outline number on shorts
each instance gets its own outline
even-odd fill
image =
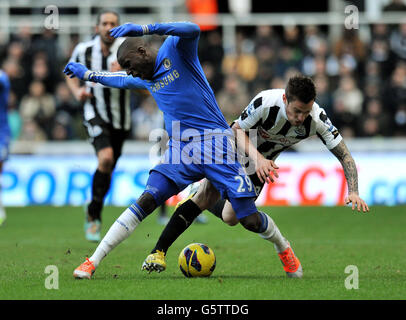
[[[237,192],[245,192],[246,190],[244,186],[244,179],[245,177],[245,182],[248,186],[248,191],[251,192],[252,190],[252,183],[250,179],[246,174],[244,177],[244,178],[241,176],[235,176],[235,180],[238,180],[240,182],[239,186],[237,190]]]

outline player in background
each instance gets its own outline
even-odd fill
[[[346,204],[352,203],[352,211],[356,206],[358,211],[369,211],[367,204],[358,196],[358,181],[356,165],[341,136],[338,131],[333,125],[322,108],[315,102],[316,90],[313,82],[310,78],[302,76],[296,76],[289,79],[286,89],[265,90],[256,95],[239,117],[231,126],[236,135],[238,148],[247,155],[254,155],[253,159],[255,171],[249,175],[258,196],[266,182],[274,182],[266,176],[268,162],[272,162],[274,167],[278,167],[274,162],[281,152],[299,142],[312,136],[317,135],[326,146],[328,150],[335,155],[343,167],[348,187],[348,194],[345,200]],[[204,180],[201,184],[197,192],[179,203],[171,219],[168,223],[151,253],[143,263],[142,268],[144,270],[160,272],[166,268],[165,255],[172,243],[188,228],[193,221],[193,217],[199,215],[202,211],[207,209],[231,226],[238,224],[239,220],[229,202],[220,198],[220,195],[210,181]],[[257,129],[254,136],[257,140],[257,147],[251,142],[248,132],[253,129]],[[179,216],[190,219],[175,219]]]
[[[84,103],[84,109],[83,116],[89,139],[93,146],[97,156],[98,164],[92,180],[91,199],[86,208],[85,231],[86,240],[98,242],[101,238],[101,216],[105,197],[110,187],[112,174],[121,153],[124,142],[130,134],[131,122],[131,116],[129,91],[109,88],[91,83],[87,83],[83,87],[78,79],[66,77],[66,81],[74,96],[77,100]],[[119,16],[115,11],[105,10],[98,14],[95,30],[97,35],[90,41],[79,43],[73,51],[70,61],[82,63],[88,67],[98,71],[120,71],[116,56],[118,47],[125,39],[116,39],[110,36],[109,30],[119,25]]]
[[[8,99],[10,88],[10,84],[8,75],[2,70],[0,70],[0,226],[3,225],[6,219],[6,213],[2,203],[1,190],[1,173],[2,175],[4,161],[7,159],[9,151],[9,144],[11,135],[9,126],[8,121],[7,113],[8,103]]]
[[[245,228],[260,235],[274,243],[278,249],[286,251],[286,259],[282,261],[289,277],[302,277],[302,271],[300,262],[270,217],[264,213],[258,211],[255,205],[255,193],[249,179],[240,163],[235,161],[234,135],[221,112],[199,62],[197,53],[200,30],[196,24],[184,22],[142,25],[126,24],[110,30],[113,37],[131,36],[136,38],[127,38],[120,47],[117,53],[118,63],[127,71],[114,73],[90,71],[82,64],[71,62],[63,69],[67,75],[117,88],[145,88],[149,90],[164,115],[166,129],[170,138],[163,162],[154,167],[150,172],[146,188],[136,202],[123,212],[111,227],[96,249],[92,256],[74,270],[74,278],[90,278],[101,261],[109,252],[128,237],[143,220],[168,198],[184,189],[188,185],[205,177],[211,182],[224,198],[229,200],[241,223]],[[147,34],[169,35],[157,52],[139,37]],[[266,174],[277,173],[271,163],[267,163]],[[190,150],[194,153],[190,159]]]

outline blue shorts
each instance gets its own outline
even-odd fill
[[[179,145],[167,150],[164,157],[163,162],[152,169],[147,184],[146,191],[152,194],[159,205],[171,196],[177,194],[190,184],[205,178],[209,180],[219,192],[223,199],[229,199],[238,218],[241,218],[257,212],[255,204],[256,193],[254,187],[242,166],[238,161],[233,161],[224,151],[225,146],[220,146],[213,148],[213,152],[217,149],[224,162],[220,163],[222,159],[217,159],[217,163],[210,163],[210,161],[204,159],[205,154],[188,155],[184,156],[184,152],[189,152],[193,147],[192,142],[185,143],[181,142]],[[174,154],[180,150],[179,154]],[[201,143],[197,142],[194,146]],[[162,178],[164,175],[167,179]]]
[[[9,152],[9,141],[8,137],[0,137],[0,162],[7,160]]]

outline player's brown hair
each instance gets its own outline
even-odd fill
[[[315,99],[316,95],[316,89],[313,81],[311,78],[301,75],[296,75],[298,76],[291,77],[288,82],[285,90],[285,94],[288,102],[295,101],[293,100],[298,100],[306,104]]]

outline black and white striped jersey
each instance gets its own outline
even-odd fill
[[[84,107],[84,120],[87,121],[97,117],[107,123],[111,124],[114,129],[125,130],[130,130],[131,126],[130,94],[129,90],[106,87],[98,83],[86,81],[85,84],[93,97],[85,102]],[[117,51],[124,38],[117,38],[110,49],[110,54],[106,57],[103,56],[101,49],[101,43],[100,36],[96,36],[90,41],[79,43],[75,48],[72,54],[70,61],[82,63],[89,69],[95,71],[111,71],[112,63],[117,60]]]
[[[329,150],[338,145],[342,138],[338,131],[328,118],[324,110],[315,102],[310,113],[301,126],[292,126],[287,118],[285,106],[283,99],[284,89],[272,89],[260,92],[250,103],[245,109],[237,120],[240,127],[247,132],[251,129],[257,129],[257,150],[269,160],[275,160],[280,153],[295,144],[311,136],[317,135]]]

